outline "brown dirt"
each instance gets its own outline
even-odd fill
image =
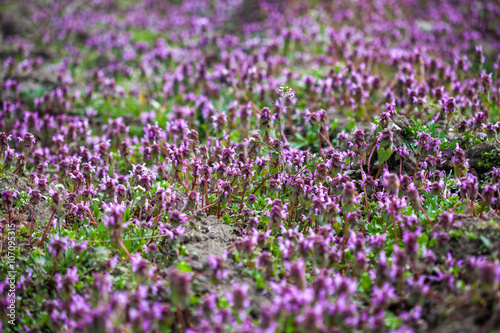
[[[477,237],[473,239],[466,235],[456,238],[450,239],[450,252],[455,259],[459,260],[463,260],[471,256],[486,256],[492,254],[494,251],[499,249],[500,243],[500,227],[499,222],[500,220],[498,216],[485,216],[482,218],[465,215],[458,215],[455,220],[462,224],[459,229],[465,230],[473,234]],[[491,246],[484,243],[481,237],[490,242]]]
[[[479,162],[483,160],[482,154],[486,152],[490,152],[496,149],[500,149],[500,145],[496,143],[494,144],[484,142],[477,145],[472,146],[465,151],[465,155],[469,160],[469,165],[471,172],[476,174],[477,177],[487,172],[491,171],[491,167],[498,167],[500,167],[500,154],[495,157],[492,157],[488,160],[492,166],[490,167],[480,166]]]
[[[500,144],[484,142],[464,150],[465,154],[469,161],[469,169],[471,173],[479,177],[485,173],[491,171],[491,166],[500,168]],[[395,147],[401,146],[404,141],[411,141],[414,139],[405,135],[405,128],[414,124],[414,121],[408,119],[404,116],[396,113],[391,118],[388,127],[394,134],[393,141]],[[416,165],[417,157],[413,151],[410,151],[410,155],[404,159],[402,166],[402,174],[413,175]],[[449,172],[454,169],[451,160],[454,149],[445,149],[443,152],[448,161],[443,161],[443,164],[437,169]],[[395,159],[394,153],[387,162],[389,167],[389,171],[399,173],[400,161]],[[482,154],[486,152],[490,152],[496,149],[499,150],[499,154],[488,159],[490,166],[481,166],[480,162],[484,160]],[[371,160],[371,171],[373,177],[378,169],[377,154],[375,150]],[[366,135],[367,149],[373,141],[373,135],[370,130]],[[367,161],[365,161],[364,167],[366,172]]]
[[[226,291],[231,290],[233,281],[241,284],[246,284],[250,286],[248,295],[251,300],[253,314],[256,315],[269,300],[262,292],[257,289],[253,278],[242,273],[236,266],[236,264],[230,256],[225,262],[225,267],[229,272],[227,279],[213,283],[210,274],[205,274],[208,270],[208,258],[212,255],[220,258],[228,249],[240,234],[240,229],[220,221],[214,216],[196,218],[193,222],[196,228],[186,233],[180,241],[184,246],[188,253],[186,260],[195,273],[201,273],[195,275],[195,279],[198,293],[204,294],[214,291],[219,298],[225,296]]]
[[[494,302],[489,295],[484,295],[484,302],[480,303],[471,301],[470,299],[459,297],[449,290],[448,286],[442,282],[432,283],[434,291],[438,292],[439,301],[431,298],[427,299],[423,307],[422,316],[428,326],[425,332],[439,333],[484,332],[496,332],[499,327],[497,322],[493,320]],[[472,256],[488,256],[499,250],[500,242],[500,228],[498,223],[500,220],[498,216],[486,216],[482,218],[465,215],[455,215],[456,228],[475,234],[477,238],[473,239],[466,235],[450,239],[449,246],[446,250],[450,252],[455,260],[465,260]],[[425,274],[432,275],[434,267],[420,262],[418,266],[425,268]],[[482,235],[491,245],[487,246],[480,238]]]
[[[2,13],[0,13],[0,31],[3,38],[11,36],[20,35],[24,36],[31,33],[34,27],[29,21],[30,14],[30,10],[28,6],[24,6],[20,3],[2,9]]]
[[[395,148],[403,145],[404,141],[410,141],[414,139],[405,134],[405,129],[415,123],[411,120],[408,119],[404,116],[396,113],[391,116],[388,127],[393,133],[393,143]],[[410,155],[404,159],[401,170],[403,174],[409,175],[413,175],[415,168],[417,157],[411,150]],[[372,130],[368,130],[365,136],[367,145],[362,153],[367,153],[367,155],[363,167],[365,172],[367,171],[368,161],[371,152],[367,152],[374,140],[373,134]],[[394,172],[399,174],[401,161],[395,159],[396,155],[394,152],[393,154],[387,161],[390,172]],[[379,167],[377,152],[374,150],[370,162],[370,172],[373,177],[376,175]]]
[[[475,333],[498,332],[492,324],[488,324],[487,322],[491,317],[492,312],[489,305],[483,307],[475,306],[465,306],[460,309],[454,309],[451,312],[443,306],[433,301],[429,301],[423,308],[423,316],[432,328],[425,331],[431,333]]]
[[[5,178],[0,178],[0,193],[6,190],[9,190],[14,193],[14,191],[21,191],[28,192],[28,180],[24,177],[19,176],[14,174],[10,172],[5,172]],[[34,215],[34,221],[40,225],[44,225],[50,218],[52,211],[49,206],[44,199],[46,198],[42,195],[42,200],[35,206]],[[28,223],[30,221],[33,210],[31,204],[24,211]]]

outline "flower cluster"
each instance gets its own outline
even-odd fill
[[[7,2],[2,3],[0,77],[0,230],[6,239],[16,235],[15,249],[0,247],[1,254],[16,253],[16,318],[13,325],[0,315],[0,331],[141,332],[407,332],[444,331],[462,319],[465,331],[495,330],[500,324],[500,239],[497,231],[500,218],[500,56],[500,6],[497,1],[399,1],[249,1],[208,0],[162,1],[92,1],[82,5],[71,0]],[[13,288],[9,280],[0,282],[0,292]],[[2,309],[11,303],[4,292],[0,294]],[[7,276],[15,271],[3,264],[0,269]]]

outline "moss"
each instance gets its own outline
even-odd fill
[[[493,150],[486,152],[481,153],[481,160],[478,162],[478,166],[483,168],[490,169],[496,166],[500,166],[500,149],[493,149]]]

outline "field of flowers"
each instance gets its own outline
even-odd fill
[[[500,2],[493,0],[303,0],[0,0],[0,332],[252,332],[496,332],[500,326]]]

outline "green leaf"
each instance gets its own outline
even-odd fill
[[[297,132],[296,131],[295,135],[298,141],[305,141],[305,139],[303,135],[301,133]]]
[[[130,216],[130,206],[127,206],[123,217],[123,222],[125,223],[129,220]]]
[[[257,289],[261,290],[265,289],[265,282],[262,276],[263,275],[258,274],[255,276],[255,280]]]
[[[354,128],[356,125],[356,119],[354,118],[350,118],[348,123],[346,127],[346,130],[349,132],[351,132]]]
[[[490,240],[483,236],[480,236],[480,239],[484,245],[488,248],[492,248],[492,244]]]
[[[188,273],[192,271],[191,267],[185,262],[179,262],[177,265],[177,270],[184,273]]]
[[[384,317],[387,328],[391,329],[395,329],[399,327],[402,323],[402,319],[398,317],[391,312],[390,311],[386,311]]]
[[[392,146],[388,148],[380,148],[377,152],[379,165],[381,165],[386,161],[389,159],[393,152],[393,150]]]
[[[477,239],[477,235],[476,235],[472,233],[468,232],[467,234],[466,232],[466,236],[470,239],[473,240]]]
[[[373,283],[372,282],[370,276],[368,272],[364,272],[360,280],[360,284],[362,288],[366,291],[368,291],[370,290]]]
[[[226,298],[225,297],[221,297],[218,301],[218,307],[221,308],[228,308],[230,306]]]

